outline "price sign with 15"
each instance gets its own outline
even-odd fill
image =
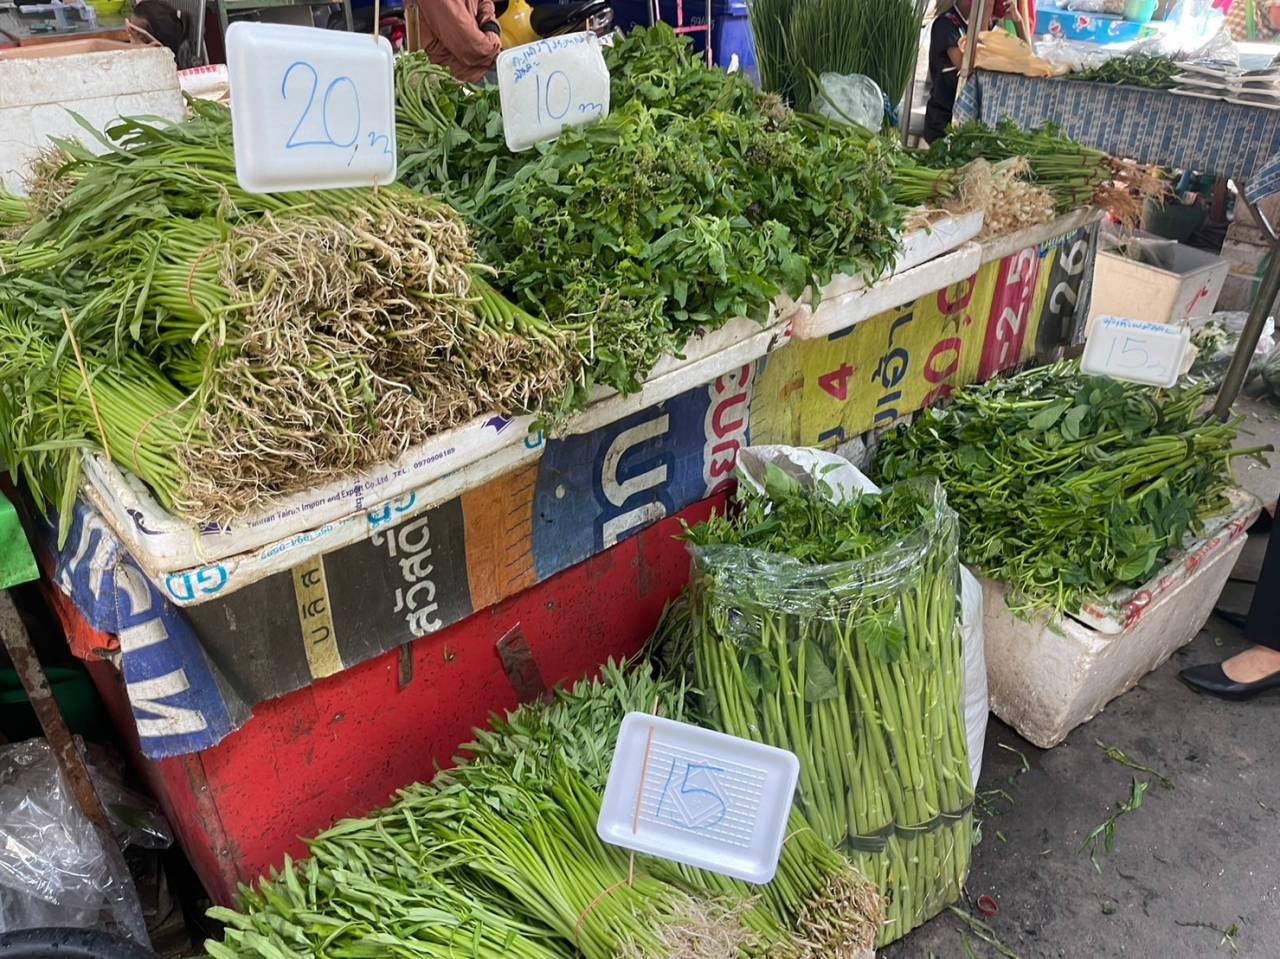
[[[1117,317],[1101,317],[1095,324],[1086,343],[1082,364],[1083,372],[1154,386],[1167,387],[1174,385],[1181,374],[1190,339],[1189,330],[1177,326],[1145,322]]]
[[[227,46],[237,178],[244,189],[259,193],[380,185],[394,182],[396,171],[393,52],[385,38],[288,25],[238,22],[227,28]]]

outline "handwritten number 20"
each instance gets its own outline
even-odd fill
[[[321,102],[321,124],[326,139],[300,140],[298,136],[314,105],[318,86],[318,74],[312,65],[304,61],[296,61],[287,68],[282,78],[281,97],[288,101],[288,85],[291,75],[297,70],[311,81],[306,96],[306,103],[286,143],[287,149],[311,146],[330,146],[342,149],[350,147],[356,143],[361,125],[361,114],[359,93],[352,79],[344,75],[336,78],[326,87]],[[329,126],[329,116],[331,100],[335,93],[344,83],[349,89],[355,116],[353,131],[345,142],[335,140]]]

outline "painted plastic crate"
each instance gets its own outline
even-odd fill
[[[748,441],[752,364],[747,361],[731,372],[585,434],[554,439],[532,452],[533,459],[482,482],[478,471],[502,452],[448,479],[448,496],[435,485],[259,550],[155,577],[104,516],[82,501],[73,510],[64,547],[56,548],[52,528],[46,529],[46,545],[54,559],[53,579],[96,630],[119,637],[118,648],[71,645],[81,659],[113,654],[128,687],[144,753],[156,759],[209,749],[251,720],[258,707],[446,628],[584,561],[729,486],[738,449]]]
[[[991,709],[1025,738],[1043,749],[1057,745],[1075,728],[1097,715],[1109,702],[1125,692],[1196,636],[1207,620],[1246,542],[1246,532],[1261,508],[1254,496],[1237,489],[1231,493],[1232,511],[1207,525],[1204,535],[1172,559],[1155,577],[1138,589],[1117,596],[1104,607],[1085,609],[1079,617],[1021,618],[1007,607],[1004,585],[984,579],[984,626]]]
[[[212,748],[159,760],[145,759],[139,746],[136,704],[115,665],[95,656],[86,663],[123,739],[130,744],[131,759],[160,802],[199,877],[217,903],[232,905],[238,882],[249,882],[287,855],[304,855],[302,837],[316,834],[340,818],[361,815],[384,804],[398,788],[432,776],[438,764],[445,766],[491,711],[510,709],[551,687],[592,673],[604,660],[634,655],[651,633],[666,603],[683,590],[691,568],[684,544],[677,539],[682,521],[696,524],[725,503],[725,493],[696,504],[542,583],[447,628],[257,707],[251,720]],[[63,592],[54,587],[46,589],[74,648],[100,650],[105,657],[117,638],[96,631]],[[263,614],[294,614],[288,609]]]

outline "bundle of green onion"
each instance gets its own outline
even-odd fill
[[[820,93],[818,78],[823,73],[868,75],[892,104],[900,103],[910,80],[920,38],[923,5],[916,0],[750,0],[748,7],[763,90],[784,96],[802,111],[811,110]]]
[[[927,158],[928,165],[939,167],[961,167],[975,160],[982,159],[995,163],[1016,158],[1026,159],[1029,181],[1053,193],[1059,212],[1066,212],[1091,203],[1104,186],[1115,177],[1112,160],[1104,152],[1078,144],[1066,136],[1053,124],[1037,129],[1023,130],[1007,118],[992,128],[973,121],[951,129],[945,137],[931,145]]]
[[[51,211],[0,248],[0,408],[11,422],[0,450],[48,499],[59,501],[74,478],[76,447],[103,449],[150,486],[164,505],[195,521],[225,521],[278,497],[395,457],[423,439],[483,413],[514,414],[535,409],[567,390],[581,362],[574,344],[544,321],[514,307],[489,287],[460,218],[443,203],[402,188],[259,195],[242,191],[235,176],[228,115],[219,107],[201,103],[191,121],[167,127],[130,119],[111,131],[104,156],[64,143],[61,164],[44,160],[34,207]]]
[[[690,593],[693,656],[705,719],[727,732],[794,751],[800,760],[799,807],[823,840],[845,850],[858,868],[880,887],[887,906],[880,944],[896,940],[959,897],[970,864],[972,791],[961,707],[962,655],[958,619],[958,572],[955,519],[936,484],[906,484],[841,505],[770,468],[764,495],[749,495],[735,518],[717,517],[688,531],[696,569]]]
[[[1120,587],[1141,585],[1207,516],[1224,511],[1232,458],[1263,453],[1264,449],[1233,449],[1239,422],[1220,422],[1207,415],[1208,385],[1163,390],[1082,374],[1077,363],[1062,363],[964,389],[942,406],[924,411],[913,425],[884,435],[877,461],[878,473],[887,483],[924,475],[940,479],[961,521],[961,559],[968,565],[1012,587],[1011,602],[1024,611],[1074,612]]]
[[[804,829],[785,844],[778,877],[762,891],[714,874],[643,856],[632,862],[627,854],[600,842],[594,829],[619,723],[627,712],[641,710],[681,716],[685,689],[655,680],[643,669],[628,671],[610,664],[599,681],[583,681],[551,705],[531,704],[493,722],[464,748],[468,759],[429,783],[404,789],[392,805],[364,819],[344,821],[309,843],[310,859],[243,891],[242,911],[213,910],[227,925],[223,941],[205,943],[208,954],[220,959],[325,955],[558,959],[784,957],[823,959],[859,956],[870,943],[880,918],[875,892],[837,854]]]

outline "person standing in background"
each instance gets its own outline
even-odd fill
[[[432,62],[447,69],[462,82],[479,83],[496,67],[496,60],[502,49],[500,27],[497,21],[493,0],[416,0],[420,46]]]
[[[1273,523],[1250,609],[1243,623],[1244,637],[1252,646],[1220,663],[1205,664],[1183,669],[1179,675],[1181,680],[1195,691],[1228,700],[1241,701],[1250,699],[1264,692],[1280,688],[1280,530]]]
[[[929,88],[924,134],[924,139],[930,143],[944,136],[952,118],[962,60],[960,40],[968,31],[970,17],[977,0],[939,0],[937,13],[931,27],[928,60]],[[1019,36],[1028,41],[1034,34],[1034,13],[1028,14],[1034,7],[1029,0],[995,0],[987,5],[991,13],[989,24],[1008,18],[1014,22]]]

